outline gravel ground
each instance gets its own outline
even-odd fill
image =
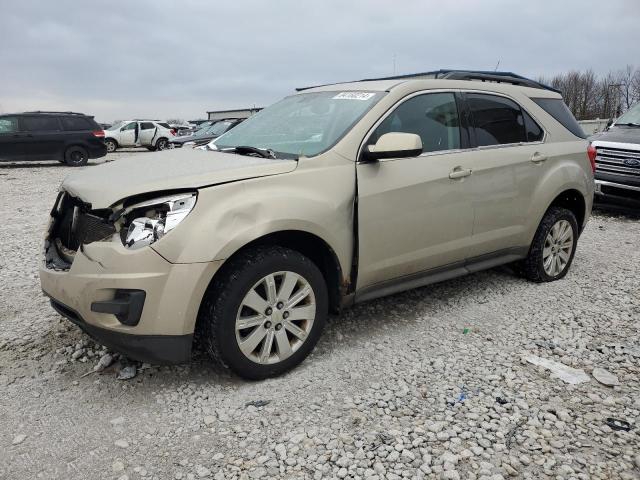
[[[37,273],[43,230],[59,184],[70,168],[53,164],[0,165],[1,194],[0,289],[0,479],[124,479],[334,478],[379,479],[418,478],[640,479],[640,288],[640,221],[599,213],[592,218],[581,240],[572,269],[564,280],[541,286],[515,277],[508,269],[496,269],[364,304],[331,319],[315,352],[302,366],[282,377],[257,383],[246,382],[213,368],[198,353],[190,364],[177,367],[133,366],[102,348],[53,311],[41,293]],[[586,371],[588,381],[573,386],[523,359],[530,354]],[[599,367],[618,377],[619,386],[606,386],[595,379]],[[617,431],[607,425],[607,418],[625,420],[632,429]],[[138,373],[126,382],[116,376]],[[108,161],[123,154],[109,154]]]

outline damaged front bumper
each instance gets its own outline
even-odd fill
[[[70,320],[100,342],[135,359],[152,363],[181,363],[189,359],[193,334],[200,303],[211,278],[222,262],[210,262],[183,264],[173,264],[167,261],[150,246],[135,250],[126,249],[120,242],[104,241],[81,245],[76,252],[68,269],[57,269],[45,261],[40,268],[41,285],[56,311]]]

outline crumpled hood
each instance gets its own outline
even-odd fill
[[[91,204],[93,209],[108,208],[120,200],[138,194],[179,189],[196,188],[245,179],[286,173],[295,170],[297,162],[293,160],[270,159],[194,149],[177,149],[145,154],[135,155],[97,166],[87,167],[82,171],[70,175],[62,182],[62,188],[82,200]]]
[[[613,126],[610,130],[596,134],[588,139],[592,141],[615,142],[624,143],[640,144],[640,128],[632,127],[617,127]]]

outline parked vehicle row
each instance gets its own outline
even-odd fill
[[[588,142],[558,93],[536,82],[507,73],[458,72],[453,77],[422,79],[405,76],[315,87],[298,92],[266,108],[222,135],[205,149],[179,149],[127,159],[74,173],[61,186],[45,241],[45,261],[40,270],[41,284],[54,309],[103,343],[135,359],[157,363],[177,363],[189,360],[195,333],[213,359],[245,378],[260,379],[280,374],[299,364],[314,349],[329,313],[360,302],[508,263],[533,283],[561,280],[570,268],[580,235],[590,216],[594,191],[594,159],[587,155]]]
[[[89,159],[100,158],[108,153],[104,141],[104,132],[91,116],[73,112],[52,112],[36,111],[17,114],[0,115],[0,161],[15,160],[47,160],[56,159],[71,166],[78,166],[85,165]]]
[[[176,137],[170,140],[169,145],[170,148],[179,148],[185,146],[190,146],[194,147],[207,144],[233,128],[242,122],[245,119],[229,119],[225,120],[221,120],[208,122],[204,123],[202,127],[190,134]]]

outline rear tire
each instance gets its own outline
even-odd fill
[[[263,246],[242,253],[228,262],[207,291],[200,309],[198,321],[200,338],[210,356],[217,362],[243,378],[257,380],[280,375],[301,363],[314,348],[322,332],[328,312],[328,299],[327,288],[323,275],[315,264],[297,251],[277,246]]]
[[[109,138],[105,140],[105,145],[107,148],[107,153],[111,153],[115,152],[118,146],[115,140]]]
[[[167,148],[168,144],[168,140],[164,138],[161,138],[157,140],[155,147],[158,151],[161,151]]]
[[[88,154],[87,150],[83,147],[77,146],[72,146],[67,149],[65,153],[65,163],[70,166],[74,166],[74,167],[87,165],[88,159]]]
[[[536,232],[527,257],[520,264],[518,269],[528,280],[539,283],[559,280],[567,274],[575,254],[579,232],[576,217],[570,210],[560,207],[551,207],[545,214]]]

